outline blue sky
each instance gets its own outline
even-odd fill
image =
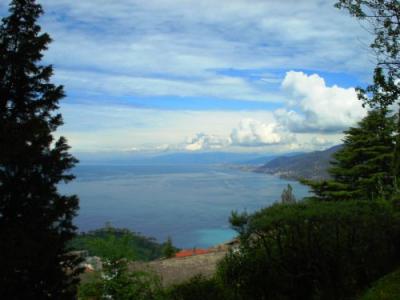
[[[66,123],[58,132],[67,137],[75,152],[125,151],[140,152],[191,151],[281,152],[320,149],[340,142],[343,130],[359,121],[366,114],[354,92],[354,86],[364,86],[370,81],[374,60],[368,46],[372,38],[353,18],[333,7],[334,1],[322,0],[273,1],[257,0],[125,0],[105,1],[39,0],[46,12],[40,21],[44,31],[49,32],[54,41],[45,55],[45,62],[55,65],[55,82],[64,85],[68,97],[62,101],[61,108]],[[0,0],[0,13],[6,15],[7,1]]]

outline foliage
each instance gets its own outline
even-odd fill
[[[172,286],[167,291],[166,299],[171,300],[205,300],[203,299],[212,300],[233,300],[235,299],[233,295],[213,278],[208,279],[199,275],[190,279],[183,283]]]
[[[81,285],[79,291],[78,298],[83,300],[88,299],[92,300],[103,299],[128,300],[158,300],[164,299],[160,281],[156,276],[149,273],[141,272],[132,272],[128,271],[127,260],[108,260],[104,265],[104,272],[99,274],[90,281]]]
[[[395,123],[394,117],[389,116],[386,109],[369,111],[368,114],[363,120],[359,122],[357,127],[353,127],[345,131],[345,137],[343,147],[333,155],[332,167],[329,169],[332,179],[319,182],[307,181],[302,181],[311,187],[314,194],[314,199],[323,200],[369,200],[380,198],[388,198],[394,192],[393,157],[396,142],[393,134]]]
[[[240,213],[236,211],[233,211],[230,216],[229,221],[231,225],[232,229],[233,229],[240,233],[239,234],[243,235],[248,231],[247,224],[248,226],[249,216],[247,212]]]
[[[381,201],[354,201],[332,202],[307,201],[293,204],[277,204],[250,215],[246,227],[241,234],[241,245],[239,251],[233,251],[219,264],[218,277],[225,286],[244,299],[344,299],[355,294],[373,281],[390,271],[400,263],[399,245],[400,229],[399,216],[388,203]]]
[[[163,254],[163,245],[158,244],[154,239],[142,236],[127,229],[114,228],[108,224],[106,227],[85,233],[81,234],[72,240],[69,245],[73,250],[88,250],[90,256],[97,256],[108,259],[119,259],[124,258],[130,260],[141,260],[146,261],[155,259],[161,257]]]
[[[48,34],[42,32],[37,22],[43,12],[42,7],[33,0],[12,0],[9,9],[9,16],[2,19],[0,27],[0,241],[0,299],[71,299],[75,293],[79,269],[76,267],[80,260],[66,252],[65,245],[75,234],[76,229],[72,222],[78,208],[78,199],[74,196],[65,196],[58,193],[57,183],[72,181],[73,176],[66,172],[73,167],[76,161],[69,153],[65,138],[54,139],[53,133],[63,123],[61,115],[57,113],[59,99],[64,97],[63,87],[54,85],[50,81],[53,71],[52,66],[41,65],[40,61],[51,40]]]
[[[177,252],[178,250],[178,248],[174,247],[172,241],[171,237],[168,237],[166,242],[164,243],[163,248],[163,253],[164,257],[169,258],[173,257]]]
[[[281,203],[295,203],[296,201],[296,199],[293,193],[293,189],[291,185],[289,183],[287,187],[287,188],[284,189],[281,195]]]
[[[375,299],[384,300],[398,300],[400,297],[400,270],[391,273],[378,280],[361,298],[360,296],[360,300],[377,300]]]

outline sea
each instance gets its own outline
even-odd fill
[[[75,180],[59,187],[60,192],[68,195],[75,194],[80,197],[80,210],[75,222],[81,232],[97,229],[108,223],[115,227],[127,228],[146,236],[153,237],[160,242],[164,242],[169,236],[178,248],[207,248],[228,241],[236,236],[236,232],[230,228],[229,217],[232,211],[251,213],[279,201],[282,190],[290,183],[293,188],[295,196],[300,199],[308,195],[308,188],[295,181],[290,181],[270,175],[245,171],[224,165],[79,165],[72,171],[76,176]]]

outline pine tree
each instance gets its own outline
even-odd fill
[[[392,133],[395,127],[395,118],[389,115],[388,109],[377,109],[369,112],[367,116],[354,127],[348,129],[345,133],[344,145],[334,156],[335,161],[332,161],[332,167],[328,170],[333,179],[321,182],[305,181],[311,187],[316,199],[321,200],[371,200],[390,197],[394,190],[393,169],[392,165],[395,146],[395,138]]]
[[[163,253],[166,258],[172,258],[176,254],[177,250],[173,245],[171,237],[168,237],[166,242],[164,244],[163,249]]]
[[[51,40],[48,34],[42,33],[37,21],[43,12],[42,7],[33,0],[12,0],[9,9],[9,17],[3,18],[0,27],[0,299],[70,299],[75,297],[75,289],[78,259],[67,252],[66,243],[74,236],[76,229],[72,222],[78,208],[78,200],[76,196],[65,196],[58,193],[57,184],[61,182],[69,182],[74,176],[68,173],[77,161],[67,152],[69,148],[64,137],[54,140],[53,133],[62,123],[62,116],[57,112],[59,100],[64,97],[63,87],[54,85],[50,81],[53,71],[52,67],[40,64],[43,54]]]

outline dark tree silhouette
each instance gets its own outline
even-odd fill
[[[78,198],[74,196],[64,196],[57,191],[57,183],[67,182],[75,178],[67,172],[78,161],[67,152],[69,148],[64,137],[54,140],[53,133],[62,123],[62,116],[57,112],[59,100],[64,97],[63,87],[54,85],[50,81],[53,71],[52,67],[40,64],[43,54],[51,40],[48,34],[42,33],[37,21],[43,12],[42,7],[33,0],[13,0],[10,4],[8,17],[4,18],[0,26],[0,299],[70,299],[75,298],[79,259],[67,253],[66,244],[75,234],[76,229],[72,221],[78,209]]]

